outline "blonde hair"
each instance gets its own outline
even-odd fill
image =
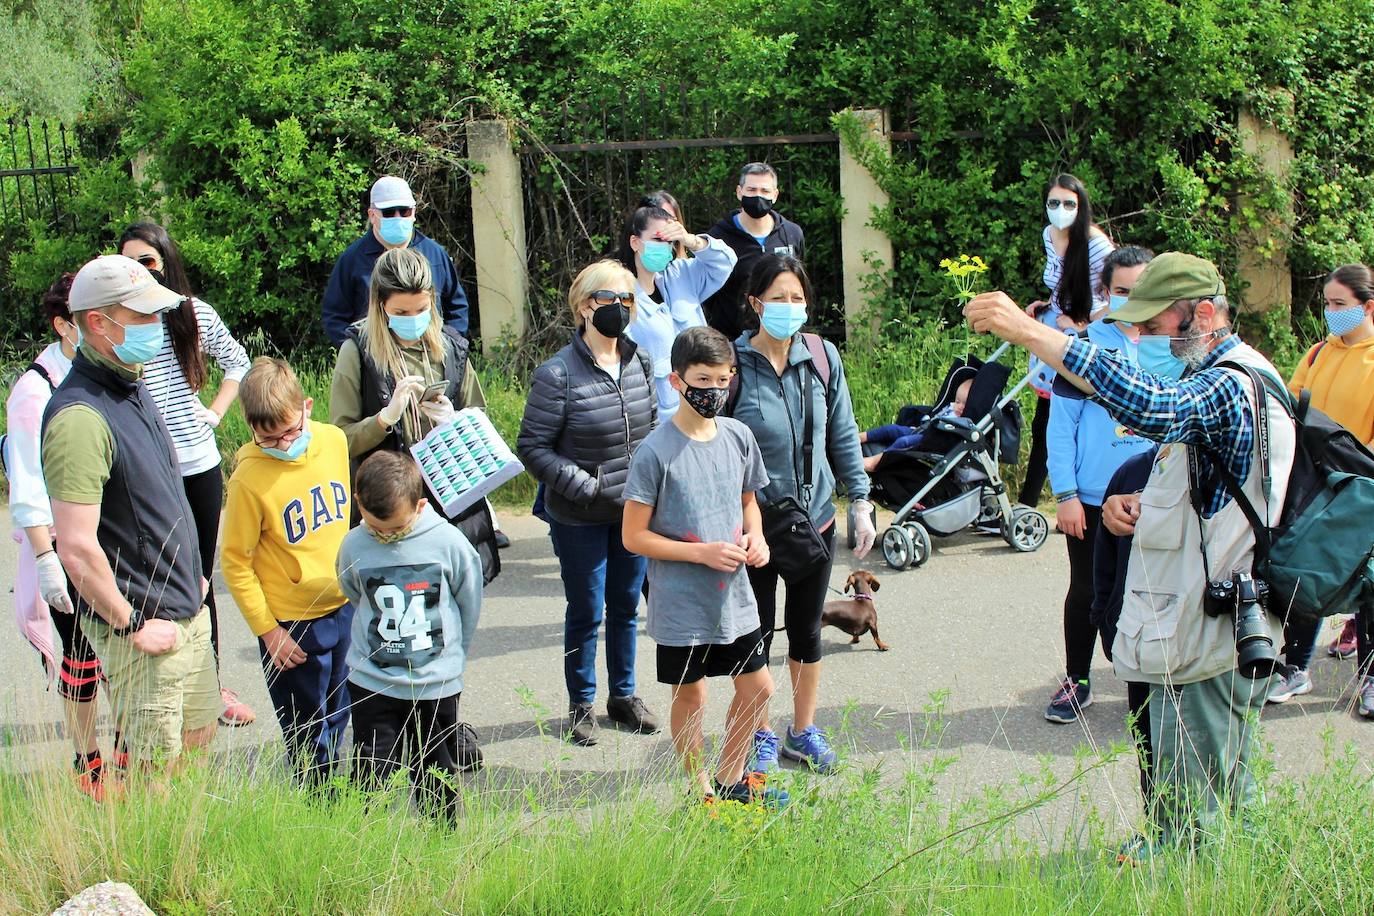
[[[437,313],[437,297],[428,260],[412,248],[387,249],[378,259],[371,274],[368,312],[363,341],[367,356],[383,375],[393,380],[401,378],[407,374],[399,342],[389,328],[384,305],[393,295],[425,293],[430,299],[431,321],[419,341],[430,359],[442,365],[444,357],[444,345],[442,337],[442,316]]]
[[[603,259],[588,265],[575,278],[569,289],[568,302],[575,328],[581,330],[585,323],[580,311],[586,307],[594,292],[605,289],[615,292],[629,291],[633,293],[635,289],[635,277],[621,262],[611,259]],[[637,313],[636,304],[631,300],[629,321],[633,322]]]
[[[296,374],[284,359],[263,356],[255,359],[250,369],[241,381],[238,396],[246,421],[251,428],[258,430],[270,429],[292,419],[296,412],[303,409],[305,394]]]

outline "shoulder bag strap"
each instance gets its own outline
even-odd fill
[[[814,412],[811,407],[811,396],[813,380],[813,372],[802,372],[802,398],[803,432],[802,452],[803,456],[803,479],[798,482],[799,495],[802,499],[803,507],[809,511],[812,493]]]
[[[48,385],[51,390],[55,391],[57,386],[48,370],[38,362],[34,361],[29,363],[24,371],[33,371],[40,375]]]

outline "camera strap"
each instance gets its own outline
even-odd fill
[[[1203,517],[1203,503],[1201,489],[1202,476],[1196,447],[1188,446],[1188,455],[1189,490],[1190,502],[1199,526],[1199,544],[1204,571],[1205,581],[1209,584],[1214,581],[1211,576],[1206,544],[1206,534]]]

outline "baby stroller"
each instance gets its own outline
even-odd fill
[[[972,525],[997,530],[1010,546],[1021,553],[1038,550],[1048,538],[1048,519],[1036,509],[1011,504],[998,465],[1017,461],[1021,429],[1021,414],[1015,397],[1030,380],[1029,374],[1003,395],[1012,370],[997,361],[1010,346],[1004,344],[983,362],[972,356],[954,362],[942,386],[937,403],[930,408],[904,407],[897,417],[898,424],[914,426],[923,434],[918,449],[883,451],[877,466],[870,474],[872,499],[897,514],[880,539],[885,560],[892,569],[922,566],[931,554],[931,536],[948,537]],[[940,416],[941,411],[954,401],[958,386],[972,378],[962,417]],[[850,547],[854,543],[853,510],[848,517]]]

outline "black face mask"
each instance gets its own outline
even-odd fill
[[[683,398],[698,414],[707,419],[715,417],[725,405],[729,394],[729,388],[699,387],[687,385],[683,393]]]
[[[152,268],[148,268],[148,272],[157,283],[162,286],[166,287],[166,282],[164,274],[159,270]]]
[[[622,304],[615,303],[610,305],[603,306],[595,309],[591,318],[591,323],[598,332],[609,338],[619,338],[623,333],[629,322],[630,311],[628,307]]]
[[[741,197],[742,208],[746,214],[752,218],[758,219],[772,211],[773,203],[770,199],[761,196],[751,195]]]

